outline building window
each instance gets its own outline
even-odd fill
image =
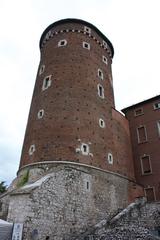
[[[45,77],[43,81],[42,90],[46,90],[47,88],[51,86],[51,75],[46,77]]]
[[[99,125],[101,128],[105,128],[105,124],[104,120],[100,118],[99,121]]]
[[[139,116],[143,114],[143,108],[138,108],[134,110],[134,114],[135,116]]]
[[[102,56],[102,60],[106,65],[108,63],[107,58],[104,56]]]
[[[83,155],[89,155],[89,148],[88,144],[82,143],[81,147],[81,151]]]
[[[107,43],[103,40],[103,45],[106,49],[108,47]]]
[[[98,84],[97,86],[99,98],[100,96],[103,100],[104,98],[104,89],[102,85]]]
[[[51,37],[52,33],[50,30],[46,35],[45,38],[45,40],[47,40]]]
[[[35,151],[35,145],[34,144],[30,146],[29,151],[29,155],[32,155]]]
[[[113,164],[113,155],[110,153],[108,153],[108,162],[109,164]]]
[[[83,48],[90,50],[90,44],[86,42],[83,42]]]
[[[141,162],[141,164],[142,174],[145,175],[151,174],[152,172],[151,164],[150,157],[149,155],[145,155],[140,158]]]
[[[156,200],[155,191],[154,187],[146,187],[148,188],[144,188],[145,195],[146,197],[148,202],[151,202]]]
[[[145,126],[141,126],[137,128],[137,131],[138,143],[142,143],[147,141],[147,135]]]
[[[160,109],[160,102],[156,102],[158,103],[154,103],[153,106],[155,110],[158,109]]]
[[[66,46],[67,44],[67,40],[63,39],[64,40],[60,40],[58,43],[58,47]]]
[[[102,81],[103,79],[103,73],[101,69],[98,69],[98,76]]]
[[[88,33],[91,33],[91,29],[89,27],[85,26],[84,27],[84,31]]]
[[[39,75],[41,75],[43,73],[45,69],[45,65],[41,65],[40,69],[39,70]]]
[[[44,110],[42,109],[38,111],[37,115],[38,119],[39,119],[43,118],[44,112]]]
[[[160,136],[160,120],[158,121],[157,122],[158,134],[159,138]]]

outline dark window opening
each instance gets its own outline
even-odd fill
[[[145,174],[150,174],[152,171],[151,170],[150,157],[148,156],[143,156],[141,159],[142,169],[142,173]]]
[[[153,187],[148,187],[150,188],[145,188],[145,194],[147,198],[147,201],[150,202],[155,201],[155,198],[154,191]]]
[[[137,108],[139,109],[135,109],[134,114],[135,112],[135,116],[138,116],[143,114],[143,108]]]
[[[144,126],[139,127],[137,128],[138,138],[138,143],[142,143],[147,141],[147,139],[146,130]]]

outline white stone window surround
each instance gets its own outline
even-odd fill
[[[107,48],[108,47],[107,43],[103,40],[103,44],[104,48]]]
[[[43,118],[44,114],[44,110],[42,109],[40,109],[37,114],[38,119],[39,119]]]
[[[107,156],[108,162],[109,164],[113,164],[113,157],[112,153],[108,153],[108,158]]]
[[[84,26],[84,31],[88,33],[91,33],[91,28],[87,27],[88,26]]]
[[[158,120],[157,123],[158,135],[160,138],[160,120]]]
[[[99,67],[98,72],[98,76],[102,81],[103,79],[103,72]]]
[[[83,40],[83,48],[90,50],[90,43],[84,42]]]
[[[51,85],[51,79],[52,75],[49,75],[45,77],[43,81],[42,89],[43,91],[50,87]]]
[[[105,128],[105,122],[101,117],[99,120],[99,125],[101,128]]]
[[[160,102],[157,102],[153,104],[154,111],[155,110],[160,109]]]
[[[82,143],[81,146],[80,150],[81,150],[82,155],[89,155],[90,151],[89,153],[89,145],[85,143]]]
[[[151,164],[150,155],[146,154],[144,154],[144,155],[140,157],[141,167],[142,175],[145,175],[152,174],[152,168]],[[148,173],[144,171],[144,166],[143,159],[145,158],[148,157],[149,164],[150,172],[148,172]]]
[[[98,84],[97,87],[98,91],[98,95],[100,98],[104,99],[104,89],[102,85],[100,84]]]
[[[39,75],[41,75],[44,71],[45,69],[45,65],[43,63],[40,67],[39,71]]]
[[[108,62],[107,57],[106,58],[103,54],[102,59],[102,60],[107,66]]]
[[[61,39],[58,43],[58,47],[62,47],[67,45],[67,40],[65,39]]]
[[[35,144],[32,144],[29,149],[28,153],[30,154],[28,155],[33,155],[33,154],[35,151]]]
[[[140,108],[136,108],[134,111],[134,116],[139,116],[144,114],[143,109],[142,107],[138,107]]]
[[[141,126],[137,127],[137,135],[138,143],[143,143],[148,141],[147,137],[147,133],[146,126],[144,125],[139,125]],[[143,129],[142,128],[144,129],[145,139],[146,140],[141,141],[139,129]]]

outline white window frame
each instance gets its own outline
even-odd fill
[[[101,117],[99,120],[99,125],[101,128],[105,128],[105,122]]]
[[[140,108],[136,108],[134,111],[134,116],[139,116],[144,114],[143,109],[143,107],[138,107]],[[138,114],[135,112],[139,110],[141,110],[141,113]]]
[[[86,50],[90,50],[90,43],[86,42],[83,41],[83,48],[88,49]],[[87,45],[87,46],[86,47],[86,45]]]
[[[44,110],[42,109],[40,109],[37,114],[37,118],[39,119],[43,118],[44,114]]]
[[[28,150],[29,155],[33,155],[33,154],[35,151],[35,145],[33,143],[29,148],[29,152]]]
[[[91,32],[91,28],[90,28],[86,26],[84,26],[84,31],[90,34]]]
[[[151,164],[150,155],[148,155],[144,154],[144,155],[140,157],[141,167],[142,175],[148,175],[152,174],[152,168]],[[143,158],[146,158],[144,157],[148,157],[149,161],[150,171],[149,173],[145,173],[144,171],[143,164]]]
[[[160,120],[158,120],[157,123],[158,135],[160,138]]]
[[[52,75],[48,75],[50,76],[46,76],[43,80],[43,82],[42,89],[43,91],[47,89],[51,86],[51,79]],[[48,82],[46,86],[46,81],[48,78]]]
[[[102,85],[100,84],[97,85],[98,92],[98,96],[103,99],[104,99],[104,89]],[[100,86],[102,89],[102,96],[100,93]]]
[[[160,109],[160,102],[157,102],[153,104],[154,110]],[[157,106],[156,107],[156,105],[157,105]]]
[[[103,39],[103,45],[106,49],[108,46],[108,45]]]
[[[109,164],[113,164],[113,157],[112,153],[108,153],[108,155],[107,159]]]
[[[60,41],[59,39],[58,46],[59,47],[63,47],[67,45],[67,40],[65,39],[61,39]]]
[[[40,67],[39,71],[39,75],[41,75],[44,71],[45,69],[45,65],[43,63]]]
[[[102,81],[103,79],[103,72],[99,67],[98,72],[98,76]]]
[[[155,202],[156,200],[155,187],[153,186],[149,186],[144,188],[145,197],[147,198],[146,190],[149,189],[153,189],[154,199]]]
[[[137,127],[137,133],[138,143],[143,143],[148,141],[147,135],[146,126],[144,125],[140,125],[142,126]],[[140,141],[140,138],[138,129],[142,128],[143,126],[144,129],[146,138],[145,141]]]
[[[89,155],[90,151],[89,150],[89,145],[85,143],[82,143],[81,146],[81,151],[82,155],[87,155],[85,156]],[[86,149],[86,151],[84,151],[84,146]]]
[[[46,40],[47,40],[51,37],[52,33],[51,30],[46,34],[45,39]]]
[[[108,64],[108,60],[106,56],[105,58],[104,54],[102,57],[102,61],[107,65]]]

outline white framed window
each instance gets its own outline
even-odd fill
[[[83,48],[90,50],[90,44],[86,42],[83,42]]]
[[[66,46],[67,44],[67,40],[65,39],[63,39],[58,42],[58,47]]]
[[[155,110],[158,109],[160,109],[160,102],[156,102],[158,103],[154,103],[153,106]]]
[[[38,119],[39,119],[43,118],[44,112],[44,110],[42,109],[38,111],[37,115]]]
[[[45,65],[43,65],[45,64],[41,65],[39,71],[39,75],[40,75],[44,72],[45,68]]]
[[[144,112],[143,113],[143,108],[141,107],[142,108],[138,108],[134,110],[134,116],[139,116],[143,114]]]
[[[103,79],[103,71],[100,69],[98,69],[98,76],[102,81]]]
[[[51,37],[52,33],[50,30],[46,35],[45,38],[45,40],[47,40]]]
[[[158,120],[157,123],[158,135],[160,138],[160,120]]]
[[[100,84],[97,85],[98,93],[99,97],[103,99],[104,99],[104,89],[102,85]]]
[[[105,122],[101,117],[99,120],[99,125],[101,128],[105,128]]]
[[[91,33],[91,29],[89,27],[85,26],[84,27],[84,31],[88,33]]]
[[[107,160],[108,158],[108,163],[111,164],[113,164],[113,157],[112,153],[108,153],[108,157]]]
[[[139,126],[137,129],[137,133],[138,143],[143,143],[147,141],[147,136],[146,127],[144,126]]]
[[[82,143],[81,146],[81,151],[83,155],[89,155],[89,145],[85,143]]]
[[[104,56],[102,56],[102,61],[106,64],[108,64],[108,61],[106,57]]]
[[[48,75],[50,76],[46,76],[43,81],[42,90],[46,90],[47,88],[51,86],[51,76],[53,75]]]
[[[144,188],[145,195],[147,199],[147,201],[151,202],[156,200],[155,188],[150,186]]]
[[[107,43],[103,40],[103,45],[106,49],[108,47]]]
[[[35,145],[34,144],[30,146],[29,151],[28,150],[29,155],[33,155],[33,154],[35,151]]]
[[[152,169],[151,165],[150,156],[145,154],[144,155],[140,157],[141,165],[142,174],[145,175],[151,174],[152,173]]]

